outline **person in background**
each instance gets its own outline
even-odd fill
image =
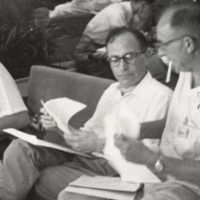
[[[113,79],[115,79],[111,70],[108,63],[105,58],[105,52],[103,53],[97,51],[100,47],[105,47],[106,43],[106,39],[111,29],[124,26],[132,28],[146,32],[150,30],[153,22],[153,19],[151,9],[151,3],[155,0],[132,0],[129,2],[124,2],[110,5],[101,11],[89,22],[84,31],[81,39],[74,52],[74,59],[76,66],[77,71],[83,73],[91,75]]]
[[[15,83],[15,82],[9,73],[4,66],[0,63],[0,146],[1,151],[0,154],[2,154],[3,153],[1,147],[2,146],[4,146],[4,142],[6,142],[6,140],[2,140],[7,137],[7,135],[3,130],[3,129],[8,128],[13,128],[20,129],[28,125],[28,119],[29,119],[27,110],[26,106],[25,106],[19,91]]]
[[[61,4],[55,7],[54,10],[50,10],[49,13],[49,17],[51,18],[61,16],[67,16],[83,14],[88,13],[93,13],[95,14],[104,8],[113,3],[118,3],[124,1],[122,0],[100,0],[102,1],[96,0],[73,0],[70,2],[66,2],[68,3]]]

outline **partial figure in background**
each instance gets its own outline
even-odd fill
[[[88,24],[79,43],[76,48],[74,55],[74,59],[76,63],[76,67],[77,71],[83,73],[91,75],[113,79],[115,79],[110,68],[108,63],[105,58],[105,53],[99,52],[96,50],[102,47],[105,47],[106,43],[106,39],[111,29],[124,26],[132,28],[145,32],[150,31],[153,20],[151,9],[151,4],[154,0],[132,0],[129,2],[124,2],[110,5],[98,13]]]
[[[57,6],[51,11],[50,9],[49,13],[49,17],[51,18],[61,16],[73,15],[77,15],[87,13],[92,13],[96,14],[96,13],[109,5],[110,5],[113,3],[118,3],[124,1],[122,0],[71,0],[73,1],[69,2]]]
[[[0,63],[0,139],[5,138],[7,134],[3,132],[3,129],[8,128],[14,128],[19,129],[25,127],[28,123],[28,118],[29,120],[27,109],[23,101],[15,82],[9,73],[4,66]]]

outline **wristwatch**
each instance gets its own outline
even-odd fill
[[[161,172],[163,171],[165,167],[162,161],[163,159],[163,155],[161,154],[157,162],[156,161],[154,168],[155,166],[156,171]]]

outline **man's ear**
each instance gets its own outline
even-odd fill
[[[188,54],[189,52],[189,54],[193,52],[195,50],[195,46],[194,39],[188,36],[189,37],[185,37],[184,40],[184,45],[187,51]]]

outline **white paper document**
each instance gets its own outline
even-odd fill
[[[68,123],[71,117],[78,112],[86,108],[86,105],[82,103],[78,102],[68,98],[64,97],[65,98],[59,98],[50,100],[45,103],[41,100],[43,106],[50,116],[56,121],[58,128],[64,132],[66,134],[71,134],[71,133],[68,128]]]
[[[69,186],[64,190],[68,192],[81,194],[89,196],[99,197],[105,199],[122,200],[134,200],[135,198],[136,193],[128,192],[123,192],[104,190],[89,188],[85,188],[73,186]]]
[[[91,177],[83,175],[79,178],[70,184],[65,190],[69,192],[77,193],[86,195],[93,196],[110,199],[121,200],[133,200],[135,196],[137,190],[141,188],[141,184],[131,183],[122,182],[120,177],[113,177],[99,176]]]
[[[117,114],[111,115],[107,117],[105,121],[106,133],[106,142],[104,150],[104,154],[106,159],[108,159],[109,162],[114,169],[120,174],[122,181],[125,181],[139,183],[156,183],[161,182],[161,181],[152,171],[146,167],[148,166],[136,164],[128,161],[123,157],[120,151],[114,144],[114,134],[118,133],[118,134],[122,133],[134,139],[138,139],[139,137],[140,129],[140,125],[137,119],[125,104],[121,106],[120,105],[120,110],[118,110]]]
[[[76,186],[90,188],[101,189],[117,191],[132,192],[134,192],[138,190],[141,186],[142,185],[138,183],[122,182],[122,181],[120,177],[115,177],[101,176],[97,176],[93,177],[84,175],[82,176],[70,184],[72,186]]]
[[[37,146],[41,146],[51,148],[57,149],[63,151],[74,154],[80,155],[86,157],[94,157],[91,155],[82,153],[74,150],[67,147],[50,142],[39,139],[36,136],[25,133],[12,128],[8,128],[10,129],[4,129],[3,131],[12,135],[19,138],[32,144]]]

